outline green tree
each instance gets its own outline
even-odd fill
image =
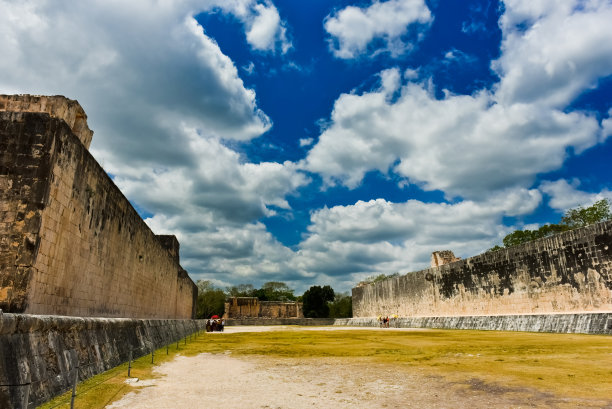
[[[236,286],[227,287],[226,291],[229,296],[234,297],[254,297],[255,287],[251,284],[240,284]]]
[[[375,283],[391,278],[397,277],[400,275],[398,271],[394,273],[388,275],[384,274],[373,275],[366,278],[361,282],[370,283]]]
[[[518,230],[511,233],[504,237],[503,241],[504,247],[510,247],[553,235],[565,231],[612,219],[612,213],[610,209],[610,203],[607,199],[603,199],[588,207],[580,207],[568,210],[561,219],[561,223],[557,224],[547,224],[542,226],[536,230]]]
[[[264,284],[261,289],[265,295],[266,299],[269,301],[294,301],[296,298],[294,294],[294,290],[292,289],[284,282],[271,281]]]
[[[329,303],[329,318],[352,318],[352,297],[347,293],[340,293],[335,295],[334,301]]]
[[[317,286],[312,286],[302,295],[303,309],[304,316],[308,318],[329,318],[329,307],[328,302],[334,301],[334,290],[328,285],[323,287]]]
[[[224,291],[215,287],[209,280],[198,280],[196,284],[198,288],[198,295],[196,309],[196,318],[203,319],[209,318],[214,314],[221,316],[224,314],[226,295]]]
[[[595,223],[612,219],[612,213],[610,209],[610,203],[607,199],[603,199],[596,202],[591,206],[585,208],[581,206],[577,208],[568,210],[563,217],[561,221],[562,223],[572,229],[586,226]]]

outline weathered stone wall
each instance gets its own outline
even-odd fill
[[[114,367],[128,360],[131,347],[134,358],[148,354],[153,350],[174,342],[204,328],[204,322],[193,320],[145,320],[106,318],[89,318],[38,316],[19,314],[4,314],[0,319],[0,408],[7,409],[20,408],[25,390],[24,384],[31,378],[29,407],[33,408],[57,395],[69,390],[74,377],[73,369],[78,360],[79,382]]]
[[[194,316],[197,288],[178,262],[178,241],[155,236],[113,182],[63,120],[40,113],[0,112],[0,308],[10,312],[63,315],[146,318],[190,318]]]
[[[333,325],[336,320],[332,318],[234,318],[226,319],[226,326],[264,326],[287,325],[312,326],[322,326]],[[346,325],[345,323],[340,325]]]
[[[303,318],[302,303],[294,302],[260,301],[255,297],[230,297],[225,305],[225,318],[234,318],[238,319],[243,318]]]
[[[507,331],[540,332],[571,333],[598,334],[612,335],[612,313],[579,313],[575,314],[547,314],[478,316],[428,317],[403,317],[390,320],[390,328],[427,328],[450,329],[469,329]],[[380,327],[380,322],[375,318],[347,318],[345,319],[335,319],[334,326]]]
[[[374,284],[360,286],[353,289],[353,317],[373,317],[396,314],[402,317],[458,316],[598,312],[612,312],[612,222],[604,222],[518,246],[493,252],[393,278]]]
[[[59,95],[53,96],[47,96],[29,95],[0,95],[0,112],[4,111],[21,112],[35,112],[46,113],[53,117],[61,119],[68,125],[84,146],[88,149],[93,137],[93,131],[89,129],[87,122],[87,116],[85,112],[78,102]]]

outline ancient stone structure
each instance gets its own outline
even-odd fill
[[[92,134],[87,125],[85,114],[77,102],[61,97],[0,96],[0,139],[0,307],[4,312],[81,316],[148,318],[190,318],[194,316],[197,288],[178,262],[178,241],[172,236],[155,236],[113,182],[87,150]]]
[[[230,319],[261,318],[269,319],[284,318],[303,318],[302,303],[294,302],[259,301],[257,297],[230,297],[225,304],[225,311],[224,318]]]
[[[453,252],[449,250],[442,251],[436,251],[432,253],[431,260],[431,267],[439,267],[439,266],[461,260],[461,258],[455,256]]]
[[[74,368],[78,367],[79,382],[127,361],[131,350],[134,358],[149,354],[154,350],[175,342],[195,332],[203,329],[205,322],[193,320],[146,320],[107,318],[89,318],[46,316],[38,316],[23,314],[4,314],[0,321],[0,409],[18,409],[23,407],[24,394],[29,391],[29,408],[33,408],[57,395],[70,390],[74,377]]]
[[[466,329],[508,331],[541,332],[574,333],[612,335],[612,313],[599,313],[550,314],[502,315],[480,316],[449,316],[411,317],[390,318],[390,328],[425,328],[448,329]],[[376,318],[355,318],[335,319],[333,325],[340,326],[379,327],[381,322]]]
[[[84,146],[88,149],[93,137],[93,131],[89,129],[87,122],[87,116],[82,108],[77,101],[66,98],[62,96],[45,96],[23,95],[0,95],[0,112],[35,112],[46,113],[55,118],[62,119],[70,128]]]
[[[375,283],[353,288],[353,316],[359,318],[373,317],[396,314],[400,317],[455,317],[545,314],[578,314],[586,312],[612,313],[612,222],[608,221],[570,231],[522,245],[483,254]]]

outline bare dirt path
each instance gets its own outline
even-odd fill
[[[486,384],[476,379],[467,379],[463,382],[448,382],[441,378],[390,364],[374,364],[359,360],[342,358],[308,359],[284,359],[254,356],[250,357],[233,357],[229,354],[221,355],[201,354],[194,357],[180,356],[173,361],[159,366],[155,371],[164,376],[152,381],[146,381],[146,387],[130,393],[107,408],[293,408],[297,409],[312,408],[451,408],[455,409],[506,408],[612,408],[609,403],[561,398],[529,389],[511,389],[498,385]],[[228,332],[271,330],[288,330],[277,327],[228,327]]]

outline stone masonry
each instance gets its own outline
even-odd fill
[[[526,314],[547,314],[597,312],[612,313],[612,220],[570,231],[522,245],[483,254],[385,280],[377,283],[357,287],[352,289],[354,317],[373,317],[396,314],[400,317],[433,317],[488,316]]]
[[[0,138],[0,307],[4,312],[81,316],[148,318],[190,318],[194,316],[197,288],[178,262],[179,243],[174,236],[155,236],[118,188],[86,149],[93,133],[87,127],[85,114],[77,102],[60,97],[0,96]]]
[[[225,304],[225,313],[224,318],[232,319],[255,318],[275,319],[280,318],[303,318],[302,303],[296,302],[258,301],[257,297],[230,297]]]

